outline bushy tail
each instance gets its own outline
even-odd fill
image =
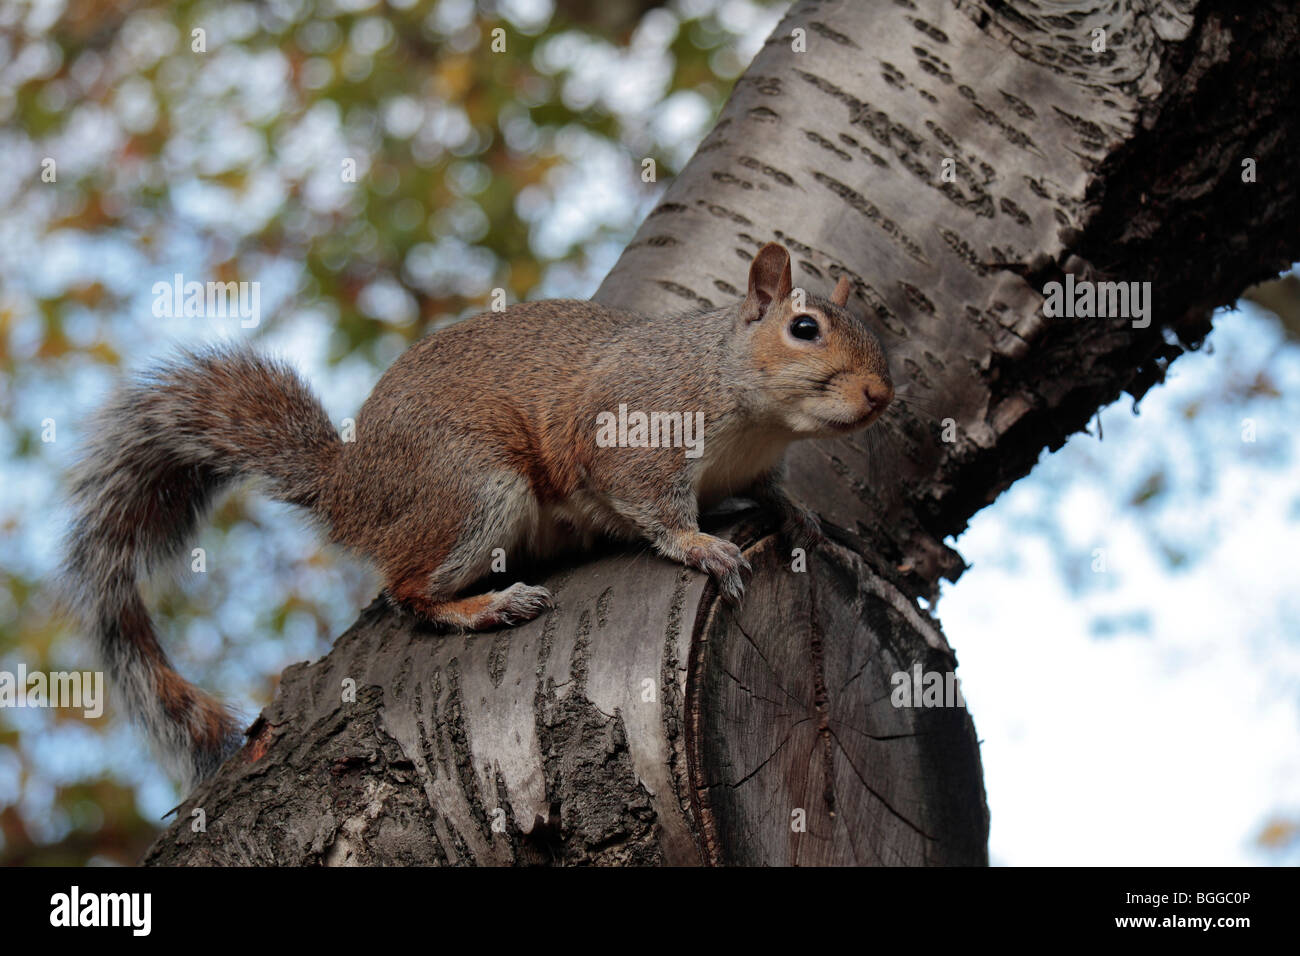
[[[92,424],[87,452],[72,485],[75,518],[67,541],[65,571],[68,594],[85,625],[96,636],[109,682],[130,715],[144,726],[158,755],[187,790],[212,773],[239,745],[239,726],[219,702],[186,682],[169,664],[139,594],[138,580],[181,551],[222,486],[248,475],[262,477],[273,497],[310,508],[317,507],[340,452],[340,441],[319,401],[291,369],[245,350],[228,349],[185,354],[125,385]]]

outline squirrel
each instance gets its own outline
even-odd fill
[[[319,402],[293,369],[241,347],[188,352],[122,387],[101,412],[70,488],[75,515],[67,539],[64,573],[69,600],[95,638],[112,686],[123,696],[126,711],[144,727],[157,754],[187,790],[213,773],[239,746],[238,724],[217,700],[188,683],[169,664],[139,592],[138,579],[181,552],[220,489],[243,477],[258,476],[272,497],[307,508],[333,541],[375,563],[390,600],[439,626],[480,631],[531,620],[553,604],[547,589],[518,582],[498,591],[463,593],[490,570],[494,553],[541,556],[602,537],[648,541],[661,556],[711,574],[724,598],[739,602],[750,567],[736,544],[698,530],[699,512],[738,493],[774,510],[790,539],[812,547],[821,538],[818,519],[783,491],[783,452],[794,440],[847,434],[874,423],[894,398],[887,358],[875,334],[845,308],[851,283],[842,275],[830,299],[792,289],[790,256],[780,244],[767,243],[753,256],[743,300],[669,321],[575,300],[530,301],[461,321],[414,342],[383,374],[358,414],[354,441],[342,441]],[[627,431],[623,442],[599,441],[598,424],[627,411],[671,413],[704,426],[696,454]]]

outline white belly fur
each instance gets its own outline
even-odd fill
[[[729,496],[742,494],[761,476],[768,472],[780,462],[789,444],[789,437],[775,433],[757,433],[747,429],[725,433],[711,440],[706,435],[702,465],[695,475],[695,489],[700,510],[707,510]]]

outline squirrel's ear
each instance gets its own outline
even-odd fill
[[[752,261],[749,275],[747,296],[742,304],[741,315],[746,322],[756,321],[762,318],[769,306],[789,295],[792,288],[792,282],[789,253],[778,243],[768,243],[761,248]]]
[[[831,296],[832,303],[843,308],[846,305],[851,287],[851,283],[847,276],[842,274],[839,279],[835,288]]]

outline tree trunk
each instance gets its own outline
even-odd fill
[[[945,538],[1125,389],[1139,399],[1180,352],[1205,337],[1211,310],[1298,258],[1296,181],[1286,164],[1296,153],[1298,10],[1281,0],[1245,6],[1223,0],[1118,0],[1108,3],[850,1],[797,3],[741,79],[715,128],[638,233],[594,298],[605,304],[661,315],[742,295],[748,258],[771,238],[791,249],[797,285],[826,294],[840,274],[853,280],[850,304],[879,327],[903,400],[867,435],[794,447],[792,489],[821,515],[830,539],[803,571],[758,511],[731,514],[727,528],[756,568],[741,610],[728,610],[703,576],[642,553],[612,553],[546,577],[559,606],[527,627],[486,635],[432,636],[377,601],[317,664],[291,666],[243,751],[191,796],[147,856],[148,863],[527,863],[984,864],[988,823],[976,735],[965,708],[892,706],[896,672],[951,672],[956,661],[936,622],[916,603],[964,568]],[[1154,318],[1044,318],[1044,285],[1065,278],[1151,283]],[[1254,160],[1257,182],[1243,182],[1245,159]],[[1093,52],[1094,29],[1104,30],[1105,51]],[[806,37],[806,53],[792,48],[796,28]]]

